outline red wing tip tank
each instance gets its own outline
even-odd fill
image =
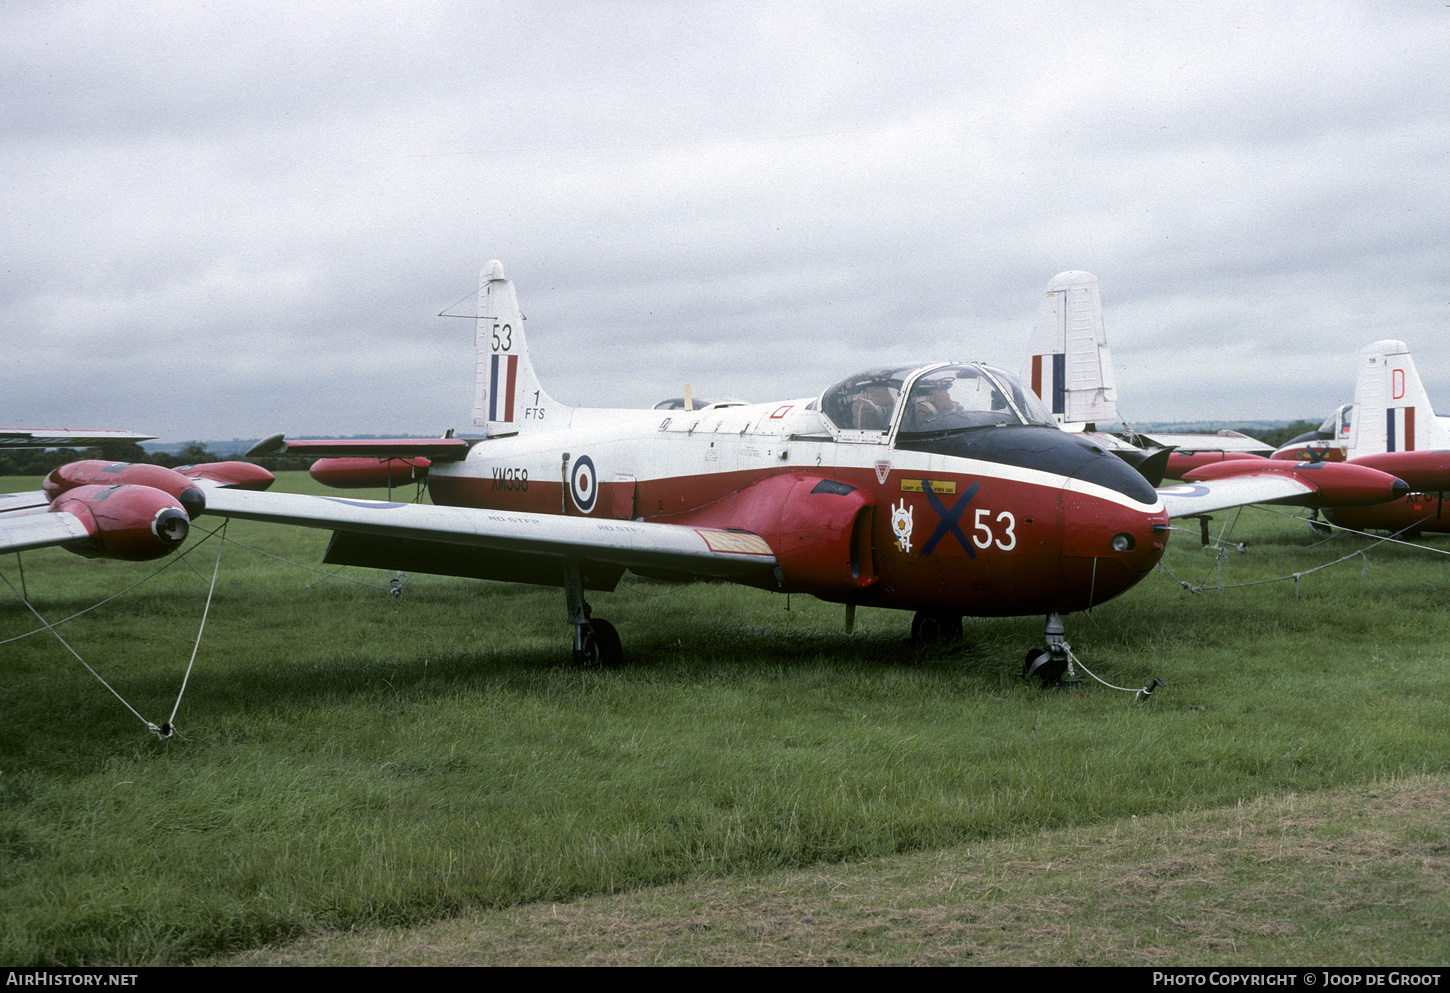
[[[1170,454],[1165,475],[1170,478],[1183,479],[1186,474],[1202,467],[1228,461],[1249,460],[1264,460],[1266,456],[1242,452],[1206,451],[1189,453],[1176,451]]]
[[[213,463],[174,470],[149,464],[82,460],[59,467],[44,478],[41,491],[0,494],[0,551],[22,551],[58,545],[83,556],[144,561],[163,557],[182,545],[189,533],[191,518],[207,510],[206,489],[238,486],[261,491],[273,481],[272,475],[260,467],[238,462]]]
[[[187,478],[227,488],[256,491],[266,491],[276,480],[271,472],[260,466],[242,461],[225,461],[177,467],[176,471]]]
[[[1444,450],[1424,451],[1426,450],[1389,452],[1356,456],[1346,464],[1364,466],[1394,475],[1404,480],[1414,492],[1431,492],[1450,490],[1450,451]]]
[[[1203,466],[1186,474],[1183,478],[1186,483],[1193,483],[1271,473],[1290,476],[1312,488],[1318,496],[1301,501],[1303,505],[1313,507],[1351,507],[1376,505],[1399,499],[1409,493],[1411,487],[1403,480],[1369,466],[1343,462],[1305,462],[1291,463],[1281,460],[1253,460],[1249,461],[1229,461]]]
[[[197,516],[205,510],[205,495],[194,480],[172,469],[157,465],[142,463],[110,462],[103,460],[83,460],[61,466],[51,472],[42,483],[42,489],[52,500],[71,489],[89,485],[107,486],[124,485],[138,485],[158,490],[169,495],[185,508],[189,516]]]
[[[70,487],[52,502],[50,512],[74,517],[85,530],[88,540],[65,544],[67,549],[83,556],[145,561],[168,555],[184,542],[189,532],[189,516],[179,501],[159,489],[144,485],[119,485],[103,486],[92,484]]]

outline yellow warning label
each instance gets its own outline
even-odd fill
[[[901,482],[901,492],[924,492],[924,484],[929,485],[932,492],[939,495],[956,494],[956,482],[945,480],[909,479],[903,478]]]

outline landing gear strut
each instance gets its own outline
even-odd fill
[[[565,564],[565,589],[569,620],[574,626],[573,664],[580,668],[619,668],[623,662],[621,639],[615,627],[608,620],[591,618],[591,609],[584,598],[580,565],[576,560]]]
[[[1045,631],[1046,648],[1032,649],[1025,657],[1022,674],[1023,678],[1039,678],[1042,682],[1042,688],[1067,688],[1081,685],[1081,681],[1075,678],[1063,679],[1064,674],[1076,676],[1072,669],[1069,644],[1064,639],[1064,628],[1060,614],[1052,613],[1047,616]]]

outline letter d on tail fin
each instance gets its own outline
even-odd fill
[[[562,427],[569,409],[555,402],[541,389],[526,348],[523,320],[512,282],[504,277],[501,263],[493,259],[481,270],[478,298],[476,390],[471,423],[485,429],[488,436],[511,433],[553,425]]]
[[[1071,271],[1053,277],[1040,307],[1030,340],[1028,363],[1023,375],[1061,423],[1110,422],[1118,419],[1112,362],[1106,339],[1097,279],[1091,273]]]
[[[1355,390],[1353,420],[1347,454],[1349,458],[1389,452],[1450,449],[1450,435],[1437,419],[1405,343],[1397,340],[1381,340],[1361,349]]]

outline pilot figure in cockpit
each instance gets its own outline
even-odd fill
[[[932,420],[943,415],[963,408],[952,399],[950,390],[953,380],[949,378],[938,378],[933,380],[920,382],[914,387],[911,394],[912,402],[907,414],[907,423],[902,426],[908,431],[925,430]]]

